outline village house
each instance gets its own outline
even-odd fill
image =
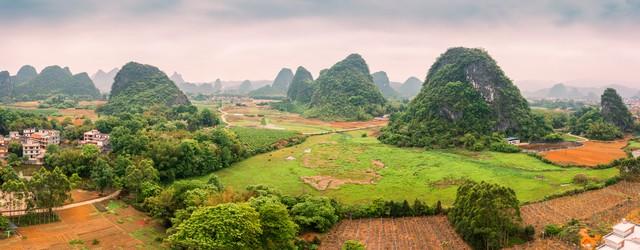
[[[4,160],[6,158],[8,150],[8,143],[3,136],[0,135],[0,160]]]
[[[508,144],[516,145],[520,144],[520,142],[519,138],[515,137],[509,137],[505,139]]]
[[[44,164],[44,158],[46,151],[46,149],[42,147],[40,143],[35,141],[31,139],[27,139],[25,143],[22,144],[23,150],[23,155],[25,158],[25,163],[28,164],[36,165],[40,165]]]
[[[35,128],[29,128],[27,129],[23,129],[23,131],[22,136],[26,138],[32,137],[30,136],[37,131],[36,130]]]
[[[18,131],[10,131],[9,134],[9,139],[12,140],[20,140],[21,138],[21,137]]]
[[[603,237],[603,244],[596,249],[603,250],[619,250],[636,249],[640,249],[640,225],[633,223],[623,219],[622,222],[615,225],[612,232],[608,234]]]
[[[94,129],[84,133],[83,140],[79,143],[84,144],[92,144],[96,145],[100,148],[103,148],[109,144],[109,135],[101,132],[95,129]]]
[[[40,130],[37,132],[35,132],[31,134],[30,138],[38,143],[44,148],[45,148],[50,145],[59,145],[60,143],[60,132],[56,130]]]

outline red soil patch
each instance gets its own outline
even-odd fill
[[[363,243],[367,249],[470,249],[468,245],[462,240],[450,225],[446,216],[431,216],[427,217],[384,218],[348,220],[343,220],[327,234],[321,242],[320,249],[341,249],[342,244],[347,240],[357,240]]]
[[[132,232],[143,227],[156,227],[156,225],[142,224],[138,223],[134,220],[126,219],[132,216],[140,216],[138,218],[149,219],[145,215],[131,207],[118,209],[117,215],[99,212],[92,204],[78,207],[57,212],[60,218],[59,222],[47,224],[24,227],[19,228],[18,232],[27,238],[23,239],[18,237],[14,237],[0,241],[0,249],[73,249],[74,247],[69,242],[73,240],[82,240],[84,244],[74,246],[78,249],[82,246],[101,249],[132,249],[145,248],[145,243],[131,236]],[[94,239],[99,241],[99,245],[91,245]]]
[[[610,142],[592,141],[583,142],[584,145],[580,147],[568,149],[551,151],[540,153],[544,158],[561,165],[575,165],[593,167],[602,164],[607,164],[617,159],[623,158],[628,155],[622,150],[627,144],[628,139]]]

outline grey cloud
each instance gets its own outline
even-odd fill
[[[268,20],[284,20],[292,18],[324,18],[336,21],[409,22],[420,24],[439,23],[508,23],[524,19],[539,19],[562,25],[579,23],[592,24],[630,23],[635,24],[640,23],[640,0],[553,0],[531,1],[509,0],[460,0],[438,1],[412,0],[305,0],[221,0],[217,1],[195,0],[188,1],[178,0],[112,0],[108,1],[92,0],[0,0],[0,21],[20,21],[33,19],[38,20],[57,21],[72,20],[110,11],[113,16],[126,16],[135,17],[139,15],[159,13],[181,16],[201,15],[213,20],[244,22],[256,22]]]

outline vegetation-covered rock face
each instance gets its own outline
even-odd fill
[[[74,75],[70,72],[69,68],[63,68],[55,65],[47,67],[39,74],[32,79],[33,74],[32,67],[26,66],[21,69],[15,77],[17,81],[14,86],[13,97],[16,100],[41,100],[51,96],[60,94],[89,99],[100,98],[100,93],[86,73],[81,73]]]
[[[618,127],[622,131],[628,132],[632,130],[634,125],[632,115],[614,88],[607,88],[604,92],[601,97],[601,113],[602,117],[605,121],[614,125]]]
[[[0,71],[0,102],[8,101],[10,97],[10,95],[12,91],[12,83],[10,74],[6,71],[2,71],[1,73]]]
[[[380,139],[387,143],[410,146],[433,146],[446,147],[454,145],[460,141],[456,140],[467,133],[481,136],[485,136],[495,132],[499,132],[509,135],[517,135],[527,139],[540,138],[550,132],[550,128],[544,125],[544,120],[532,114],[527,102],[521,95],[519,89],[510,81],[492,58],[483,49],[459,48],[450,49],[440,56],[429,71],[426,82],[421,91],[410,103],[405,112],[395,115],[392,119],[389,126],[385,128]]]
[[[14,85],[20,84],[31,80],[35,78],[38,74],[36,70],[33,66],[29,65],[24,65],[19,69],[17,73],[13,78],[12,80]]]
[[[361,56],[357,54],[351,54],[345,59],[339,62],[326,71],[321,73],[315,84],[315,90],[310,103],[310,109],[303,114],[308,117],[313,117],[328,120],[366,120],[384,113],[386,101],[374,83],[369,71],[367,64]]]
[[[294,76],[292,71],[288,68],[282,68],[279,72],[274,80],[273,84],[271,85],[264,86],[251,92],[249,95],[253,97],[283,97],[287,95],[287,92],[290,85]]]
[[[287,92],[287,98],[292,102],[309,103],[313,94],[313,78],[311,74],[308,70],[301,66],[298,67],[294,76]]]
[[[399,94],[391,87],[389,79],[385,71],[380,71],[372,74],[372,77],[375,84],[378,88],[384,97],[388,99],[397,98],[399,97]]]
[[[420,91],[422,87],[423,82],[419,79],[415,77],[409,77],[398,89],[399,94],[404,98],[409,99],[411,99],[417,95]]]
[[[152,107],[157,105],[169,107],[183,105],[191,105],[185,94],[167,77],[167,75],[154,66],[141,64],[134,62],[130,62],[121,69],[116,76],[110,93],[110,97],[108,103],[99,108],[99,112],[107,114],[113,114],[125,112],[140,113]]]

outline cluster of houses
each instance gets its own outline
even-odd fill
[[[48,146],[53,145],[60,145],[60,131],[56,130],[28,128],[30,129],[24,129],[21,133],[17,131],[11,131],[8,138],[0,136],[0,160],[5,160],[8,155],[8,146],[10,142],[19,142],[22,146],[24,163],[32,165],[42,165],[44,162],[44,158]],[[100,133],[98,130],[90,130],[92,131],[85,132],[80,144],[93,144],[104,150],[109,144],[109,134]]]
[[[615,250],[636,249],[640,249],[640,226],[632,222],[623,219],[622,221],[614,226],[612,232],[608,234],[603,237],[603,244],[596,249],[600,250]]]

